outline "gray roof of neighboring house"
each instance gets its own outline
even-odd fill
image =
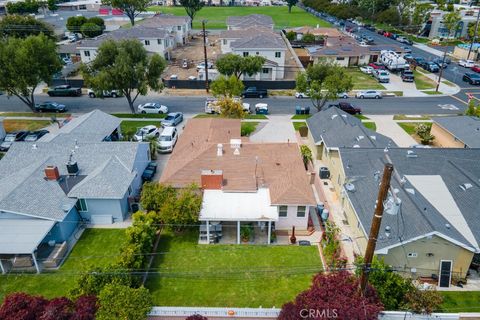
[[[95,38],[82,40],[77,46],[77,49],[82,48],[96,48],[100,46],[104,41],[109,40],[113,40],[117,41],[127,39],[164,39],[171,36],[167,30],[157,28],[142,26],[144,25],[140,25],[127,29],[118,29],[101,35]]]
[[[286,50],[287,47],[284,41],[280,35],[272,32],[273,33],[259,33],[255,35],[246,38],[242,38],[234,41],[230,44],[232,48],[243,49],[282,49]]]
[[[446,130],[456,138],[462,142],[467,146],[471,148],[480,148],[480,118],[476,117],[468,116],[451,116],[447,117],[435,117],[431,119],[441,127]]]
[[[154,27],[171,26],[175,26],[181,24],[189,23],[191,19],[187,16],[177,16],[171,15],[159,14],[149,18],[141,21],[140,24],[143,26]]]
[[[262,27],[249,27],[244,29],[228,30],[222,31],[219,35],[220,40],[221,39],[236,39],[247,38],[252,37],[252,34],[265,33],[270,34],[274,33],[271,29]]]
[[[228,16],[226,22],[227,26],[232,27],[241,28],[245,28],[253,26],[260,26],[273,27],[274,25],[273,19],[269,16],[261,14],[249,14],[251,15],[239,16]]]
[[[103,112],[97,109],[93,111],[67,121],[68,121],[56,134],[48,134],[41,138],[41,142],[53,141],[57,142],[64,141],[91,142],[101,142],[106,137],[110,135],[114,130],[120,126],[121,119]]]
[[[397,174],[392,175],[391,187],[398,190],[397,196],[401,201],[401,211],[396,215],[384,213],[376,252],[393,247],[429,235],[436,234],[442,236],[448,240],[468,248],[479,251],[480,235],[480,204],[478,200],[480,196],[480,149],[422,149],[392,148],[386,153],[384,149],[364,148],[341,148],[340,152],[346,179],[354,185],[354,191],[346,191],[365,232],[369,233],[383,167],[386,163],[391,161]],[[385,229],[390,226],[390,233],[387,237]],[[464,184],[471,184],[467,189],[460,187]],[[380,173],[379,179],[375,178],[375,172]],[[415,153],[407,156],[409,150]],[[403,177],[403,182],[399,181]]]
[[[134,167],[136,157],[141,152],[148,152],[148,143],[124,142],[103,142],[107,128],[112,129],[112,122],[107,121],[103,124],[101,119],[108,120],[110,116],[96,110],[73,121],[71,126],[67,125],[60,129],[57,135],[60,139],[55,138],[48,141],[38,141],[34,143],[20,142],[13,143],[9,151],[0,162],[0,210],[41,218],[61,221],[75,204],[77,198],[93,198],[116,199],[123,198],[136,174]],[[45,180],[44,168],[49,165],[57,166],[62,179],[58,181]],[[70,160],[70,155],[72,160],[77,162],[79,169],[78,178],[69,178],[65,164]],[[83,130],[94,130],[104,130],[102,134],[96,137],[102,139],[92,139],[92,135],[83,136]],[[94,124],[99,126],[95,129]]]
[[[327,148],[352,147],[356,146],[361,147],[384,147],[388,146],[395,147],[396,145],[390,138],[366,128],[359,119],[337,108],[331,107],[315,114],[311,117],[307,119],[307,124],[316,144],[323,142]]]

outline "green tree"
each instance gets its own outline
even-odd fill
[[[231,98],[226,97],[221,99],[218,102],[218,106],[220,111],[220,115],[225,118],[241,119],[245,117],[246,114],[244,110],[243,111],[243,106],[241,102],[233,99]]]
[[[35,102],[34,91],[41,82],[50,83],[54,74],[60,71],[62,67],[60,60],[56,52],[56,46],[55,42],[42,34],[36,36],[30,36],[24,39],[14,38],[0,39],[0,90],[5,92],[10,96],[16,96],[35,113]]]
[[[88,23],[93,23],[98,26],[102,28],[102,32],[105,28],[105,20],[100,17],[92,17],[87,20]]]
[[[408,292],[405,296],[405,305],[402,307],[415,313],[426,314],[430,314],[435,311],[439,309],[443,301],[442,296],[435,290],[420,290],[415,288]]]
[[[477,106],[475,106],[475,103],[474,99],[470,99],[469,103],[468,104],[467,110],[465,111],[465,115],[470,116],[476,116],[477,114]]]
[[[97,312],[96,317],[97,320],[114,320],[118,319],[127,320],[138,320],[147,319],[147,315],[150,311],[153,305],[152,299],[148,289],[141,287],[137,289],[126,286],[115,284],[109,284],[104,287],[98,296],[100,307]]]
[[[298,2],[298,0],[286,0],[288,8],[288,12],[291,13],[291,8],[297,4]]]
[[[240,96],[244,88],[243,82],[233,75],[229,77],[224,76],[220,75],[217,79],[212,82],[211,87],[212,94],[217,97],[226,97],[231,98],[235,96]]]
[[[183,6],[187,14],[190,18],[190,26],[193,27],[193,23],[195,15],[204,7],[205,3],[204,1],[200,0],[180,0],[180,5]]]
[[[80,27],[80,31],[84,37],[89,38],[93,38],[98,36],[102,34],[103,32],[102,28],[94,23],[88,22],[87,22]]]
[[[308,168],[308,164],[312,162],[313,160],[312,152],[308,146],[306,145],[301,145],[300,147],[300,151],[304,165],[306,169]]]
[[[296,33],[293,31],[288,31],[286,34],[286,38],[290,41],[294,41],[296,38]]]
[[[131,277],[129,273],[124,270],[119,269],[117,266],[113,265],[102,267],[90,267],[86,269],[76,281],[75,287],[70,291],[70,295],[73,299],[83,295],[98,295],[105,286],[109,284],[118,284],[127,286],[131,286]]]
[[[385,264],[384,260],[374,257],[371,266],[371,270],[369,273],[369,282],[376,290],[378,295],[386,310],[399,310],[406,302],[406,294],[415,288],[414,287],[410,279],[404,278],[399,274],[394,272],[389,265]],[[364,261],[363,257],[358,257],[355,262],[356,268],[355,273],[360,277]]]
[[[27,1],[13,2],[8,2],[6,6],[7,12],[9,14],[36,14],[40,7],[40,3],[34,0],[25,0]]]
[[[57,11],[58,8],[56,0],[47,0],[47,4],[48,10],[50,10],[53,14],[56,10]]]
[[[132,26],[136,25],[135,24],[135,18],[142,12],[148,11],[146,10],[151,1],[149,0],[102,0],[102,4],[105,5],[112,6],[113,8],[117,8],[123,11],[127,16],[130,20]]]
[[[432,5],[428,3],[425,3],[421,4],[417,4],[415,7],[412,17],[412,22],[414,26],[417,26],[418,30],[421,25],[422,25],[428,20],[430,13],[433,9]]]
[[[455,32],[459,26],[459,22],[461,21],[461,16],[459,12],[460,11],[453,11],[448,13],[443,16],[443,24],[445,28],[446,28],[448,33],[448,37],[451,37],[455,35]]]
[[[427,145],[431,143],[432,143],[435,138],[430,132],[431,128],[431,127],[424,124],[420,124],[416,126],[415,130],[416,134],[420,137],[421,141],[421,143]]]
[[[202,198],[198,188],[195,184],[189,186],[180,190],[176,197],[164,203],[160,211],[160,217],[162,222],[173,227],[178,230],[182,229],[184,227],[198,222],[198,218],[201,208]]]
[[[66,28],[71,32],[76,33],[80,33],[81,31],[81,26],[87,22],[87,18],[83,16],[72,16],[67,19]]]
[[[218,71],[222,74],[228,76],[234,75],[238,80],[244,73],[250,76],[257,73],[261,71],[266,59],[260,56],[250,56],[244,57],[231,53],[229,53],[217,59],[216,64]]]
[[[308,93],[314,107],[320,112],[328,99],[336,99],[339,93],[349,91],[353,88],[353,82],[351,76],[346,72],[344,68],[334,64],[323,62],[322,62],[309,66],[305,72],[302,72],[297,75],[296,84],[296,91]]]
[[[150,211],[160,212],[162,205],[171,199],[176,197],[176,190],[171,186],[154,182],[144,183],[142,189],[140,203],[143,210]]]
[[[128,39],[117,42],[112,40],[107,40],[100,45],[96,58],[92,62],[87,65],[82,65],[81,69],[86,83],[95,91],[104,91],[119,90],[126,98],[132,113],[135,113],[134,103],[139,95],[146,95],[149,90],[158,91],[162,90],[162,85],[160,81],[160,77],[166,66],[166,61],[157,54],[149,55],[144,47],[138,40],[132,39]]]
[[[315,37],[314,35],[310,33],[307,33],[302,36],[302,41],[306,43],[314,43],[315,41]]]
[[[0,37],[10,37],[25,38],[32,35],[38,35],[41,33],[52,39],[54,38],[54,32],[52,27],[48,24],[31,16],[25,16],[14,14],[10,14],[4,17],[0,21]]]

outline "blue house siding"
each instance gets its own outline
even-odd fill
[[[114,222],[119,222],[124,221],[128,213],[128,206],[122,206],[122,203],[126,197],[125,195],[124,199],[85,199],[87,207],[87,211],[80,212],[81,216],[86,219],[91,221],[92,216],[96,215],[99,216],[111,216]]]
[[[141,142],[138,147],[138,152],[137,152],[133,167],[137,174],[132,183],[132,196],[139,195],[142,184],[142,180],[141,176],[151,160],[150,157],[149,144]]]
[[[74,206],[68,214],[63,221],[56,223],[47,236],[42,242],[46,243],[51,240],[55,240],[56,243],[61,243],[69,239],[77,227],[79,223],[80,219],[79,213],[77,211]]]

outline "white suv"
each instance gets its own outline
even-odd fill
[[[172,152],[178,138],[178,132],[176,128],[174,127],[165,127],[165,128],[160,135],[158,139],[158,152]]]

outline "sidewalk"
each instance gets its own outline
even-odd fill
[[[429,53],[435,55],[439,57],[443,57],[443,52],[437,49],[432,48],[424,44],[416,43],[412,46],[419,49],[420,49]]]
[[[409,135],[398,125],[396,121],[394,121],[392,115],[371,115],[368,116],[371,120],[375,122],[376,126],[376,130],[377,132],[386,136],[390,138],[400,147],[407,147],[418,144],[413,138]]]

